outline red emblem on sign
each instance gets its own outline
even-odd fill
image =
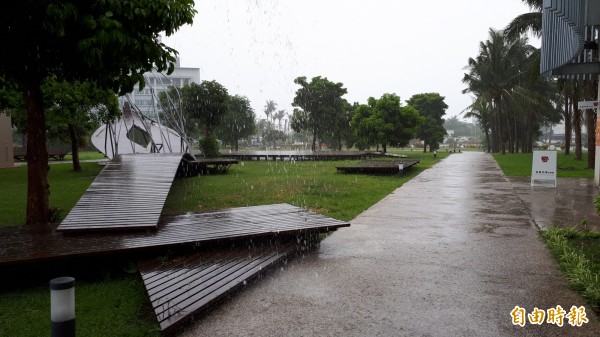
[[[548,156],[542,156],[541,158],[544,163],[548,162],[549,158]]]

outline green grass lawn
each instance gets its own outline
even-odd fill
[[[494,154],[494,157],[506,176],[528,177],[531,176],[533,154],[520,153],[518,154]],[[592,169],[587,169],[587,152],[584,152],[582,160],[576,160],[573,153],[568,156],[561,152],[557,152],[557,177],[586,178],[593,178],[594,173]]]
[[[82,172],[74,172],[70,163],[60,164],[50,165],[49,179],[50,191],[50,206],[58,209],[60,216],[64,217],[68,212],[76,203],[102,168],[96,163],[82,163]],[[27,170],[26,166],[0,170],[0,205],[2,205],[2,212],[0,212],[0,227],[12,227],[24,224],[25,220],[25,215],[27,195]]]
[[[80,153],[79,151],[79,156],[80,160],[95,160],[106,159],[106,157],[101,153],[93,151],[81,151]],[[72,156],[70,153],[65,156],[65,160],[70,161],[72,160]]]
[[[280,203],[287,203],[303,207],[328,216],[343,220],[350,220],[370,206],[434,163],[433,154],[411,153],[411,157],[422,161],[402,176],[384,176],[360,175],[339,173],[335,167],[348,162],[328,161],[323,162],[305,161],[292,162],[288,161],[249,161],[232,166],[227,175],[203,176],[176,180],[169,195],[165,208],[165,213],[179,213],[189,211],[205,211],[225,208]],[[438,154],[437,161],[449,154]]]
[[[233,166],[228,174],[176,179],[164,209],[164,213],[213,210],[231,207],[277,203],[288,203],[308,208],[319,213],[343,220],[350,220],[407,181],[449,154],[440,152],[434,161],[432,153],[394,151],[422,161],[403,176],[375,176],[338,173],[335,167],[348,162],[333,161],[327,162],[246,162]],[[77,336],[159,336],[158,327],[139,276],[125,273],[108,277],[78,280],[76,288]],[[0,336],[35,336],[48,335],[50,324],[48,280],[36,280],[33,286],[5,289],[0,288]],[[51,206],[60,208],[64,218],[102,168],[96,163],[82,163],[83,172],[75,173],[69,164],[52,165],[49,178],[51,195],[50,200]],[[26,167],[0,170],[0,206],[0,227],[10,227],[22,225],[25,219],[26,189]]]

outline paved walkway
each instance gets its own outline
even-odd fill
[[[341,229],[323,241],[318,250],[291,261],[279,270],[269,273],[259,282],[255,282],[190,326],[183,336],[600,336],[600,321],[590,310],[586,311],[590,322],[578,328],[566,324],[562,328],[545,323],[540,326],[528,324],[524,327],[513,326],[510,312],[517,305],[531,311],[535,307],[546,310],[560,305],[568,311],[572,305],[584,305],[583,300],[569,288],[541,239],[527,210],[510,183],[503,175],[492,157],[486,154],[469,152],[451,156],[412,180],[354,219],[350,228]]]

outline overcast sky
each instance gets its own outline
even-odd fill
[[[323,76],[334,82],[342,82],[349,93],[344,97],[350,102],[366,103],[369,96],[378,97],[385,93],[396,93],[404,101],[418,93],[437,92],[444,96],[448,105],[447,116],[457,115],[471,103],[471,96],[460,93],[464,86],[461,81],[468,58],[477,56],[479,43],[487,39],[489,28],[503,29],[515,16],[530,11],[520,0],[412,0],[254,0],[196,0],[197,15],[192,26],[186,26],[163,42],[179,51],[182,67],[200,67],[201,80],[217,80],[232,93],[249,97],[258,118],[265,118],[263,111],[266,100],[275,100],[279,108],[292,112],[291,103],[298,87],[292,81],[299,76]]]

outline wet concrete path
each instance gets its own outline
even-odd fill
[[[269,273],[259,282],[255,282],[189,327],[182,336],[600,336],[600,322],[589,308],[586,312],[590,322],[578,328],[565,323],[562,328],[550,324],[517,326],[512,325],[510,312],[517,305],[531,312],[535,307],[545,310],[561,305],[568,312],[572,305],[585,305],[582,299],[570,289],[538,233],[522,201],[490,155],[468,152],[451,156],[412,180],[354,219],[350,228],[341,229],[323,241],[318,250],[291,261],[280,269]]]

